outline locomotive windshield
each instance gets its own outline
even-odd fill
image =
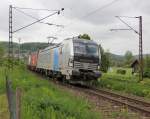
[[[87,44],[86,46],[86,50],[87,54],[97,56],[98,54],[98,46],[94,44],[95,45],[91,44]]]
[[[77,42],[75,43],[74,44],[74,52],[80,54],[86,54],[86,50],[85,45],[86,44]]]
[[[93,43],[85,42],[74,42],[74,53],[76,54],[87,55],[90,56],[88,55],[93,56],[98,56],[98,45]]]

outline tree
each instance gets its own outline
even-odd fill
[[[4,49],[0,43],[0,58],[2,58],[4,54]]]
[[[124,54],[125,60],[125,65],[128,66],[132,63],[133,59],[133,55],[131,51],[126,51],[125,56]]]
[[[3,62],[4,50],[4,49],[0,43],[0,64],[1,66]]]
[[[150,56],[146,55],[146,57],[144,59],[144,69],[143,76],[149,78],[150,78]]]
[[[91,40],[90,36],[87,34],[85,34],[81,35],[81,34],[77,37],[80,38],[88,40]]]
[[[110,54],[107,50],[107,52],[105,52],[101,45],[99,45],[101,58],[100,65],[100,70],[104,72],[107,72],[110,65]]]
[[[150,56],[146,55],[146,57],[144,59],[144,66],[147,70],[148,69],[150,68]]]

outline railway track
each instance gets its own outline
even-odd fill
[[[112,92],[113,91],[108,91],[100,89],[93,88],[91,89],[85,89],[86,94],[87,93],[91,93],[89,94],[95,95],[99,97],[101,97],[116,103],[118,104],[125,105],[132,110],[133,110],[140,113],[150,117],[150,102],[145,101],[141,99],[135,98],[131,96],[128,96]]]
[[[71,85],[63,84],[64,85],[70,88],[76,89],[77,90],[82,91],[91,95],[96,96],[100,98],[102,98],[117,104],[118,105],[123,105],[127,106],[130,110],[134,110],[133,111],[141,114],[147,117],[150,117],[150,102],[143,100],[143,99],[132,96],[123,95],[121,94],[106,90],[94,88],[92,87],[88,88]]]
[[[118,105],[124,105],[128,107],[130,109],[143,115],[147,117],[150,117],[150,102],[143,100],[143,99],[132,96],[124,95],[110,91],[109,90],[99,89],[92,87],[85,87],[73,85],[66,83],[65,83],[58,81],[51,81],[54,83],[58,85],[60,85],[70,88],[80,91],[84,92],[91,95],[96,96],[100,98],[103,98],[107,100],[117,104]]]

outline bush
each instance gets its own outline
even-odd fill
[[[126,70],[122,69],[118,69],[117,72],[118,74],[122,74],[125,75],[126,74]]]
[[[145,69],[143,73],[143,76],[147,78],[150,78],[150,67],[149,69]]]

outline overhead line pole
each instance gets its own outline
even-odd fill
[[[61,8],[61,10],[55,10],[41,9],[26,8],[24,8],[14,7],[11,5],[9,5],[9,37],[8,52],[8,58],[9,62],[8,67],[9,69],[13,68],[13,56],[14,58],[13,53],[13,33],[14,33],[30,26],[38,22],[40,22],[45,19],[57,13],[58,14],[59,14],[61,13],[59,12],[64,10],[64,8]],[[29,24],[18,29],[13,31],[12,20],[12,11],[13,7],[15,9],[18,8],[19,9],[23,9],[38,10],[52,11],[56,11],[55,12],[47,16],[40,19],[37,19],[36,21]],[[49,25],[53,25],[55,24],[45,23]],[[60,25],[55,25],[58,26],[62,26]]]
[[[137,35],[138,33],[139,39],[139,81],[142,81],[143,79],[143,43],[142,39],[143,41],[142,36],[142,16],[135,17],[121,16],[116,16],[120,21],[130,28],[131,29],[111,29],[111,31],[118,30],[133,30]],[[139,32],[137,31],[128,24],[121,19],[120,17],[133,18],[138,18],[139,20]]]
[[[8,54],[8,58],[9,62],[8,67],[9,69],[13,68],[13,39],[12,41],[13,38],[12,31],[13,33],[12,28],[12,5],[10,5],[9,8],[9,43],[8,50],[9,50]]]
[[[142,39],[143,41],[142,36],[142,16],[137,17],[139,18],[139,55],[140,69],[140,73],[139,77],[142,81],[143,79],[143,43]]]
[[[32,25],[45,19],[57,13],[60,14],[60,11],[62,11],[65,9],[63,8],[60,10],[55,11],[54,13],[40,19],[36,20],[36,21],[29,24],[18,29],[14,31],[13,32],[12,16],[12,11],[14,7],[11,6],[13,5],[9,5],[9,37],[8,52],[8,72],[6,72],[6,83],[7,95],[9,107],[10,117],[10,119],[16,119],[16,111],[14,105],[15,104],[14,99],[15,99],[13,95],[13,92],[11,90],[11,86],[10,79],[11,71],[14,71],[10,69],[13,69],[14,56],[13,49],[13,33],[14,33],[23,29]],[[18,56],[19,54],[18,58],[19,60],[20,54],[20,40],[19,42],[19,51]],[[33,9],[36,10],[38,9]],[[46,9],[41,9],[44,10]]]

